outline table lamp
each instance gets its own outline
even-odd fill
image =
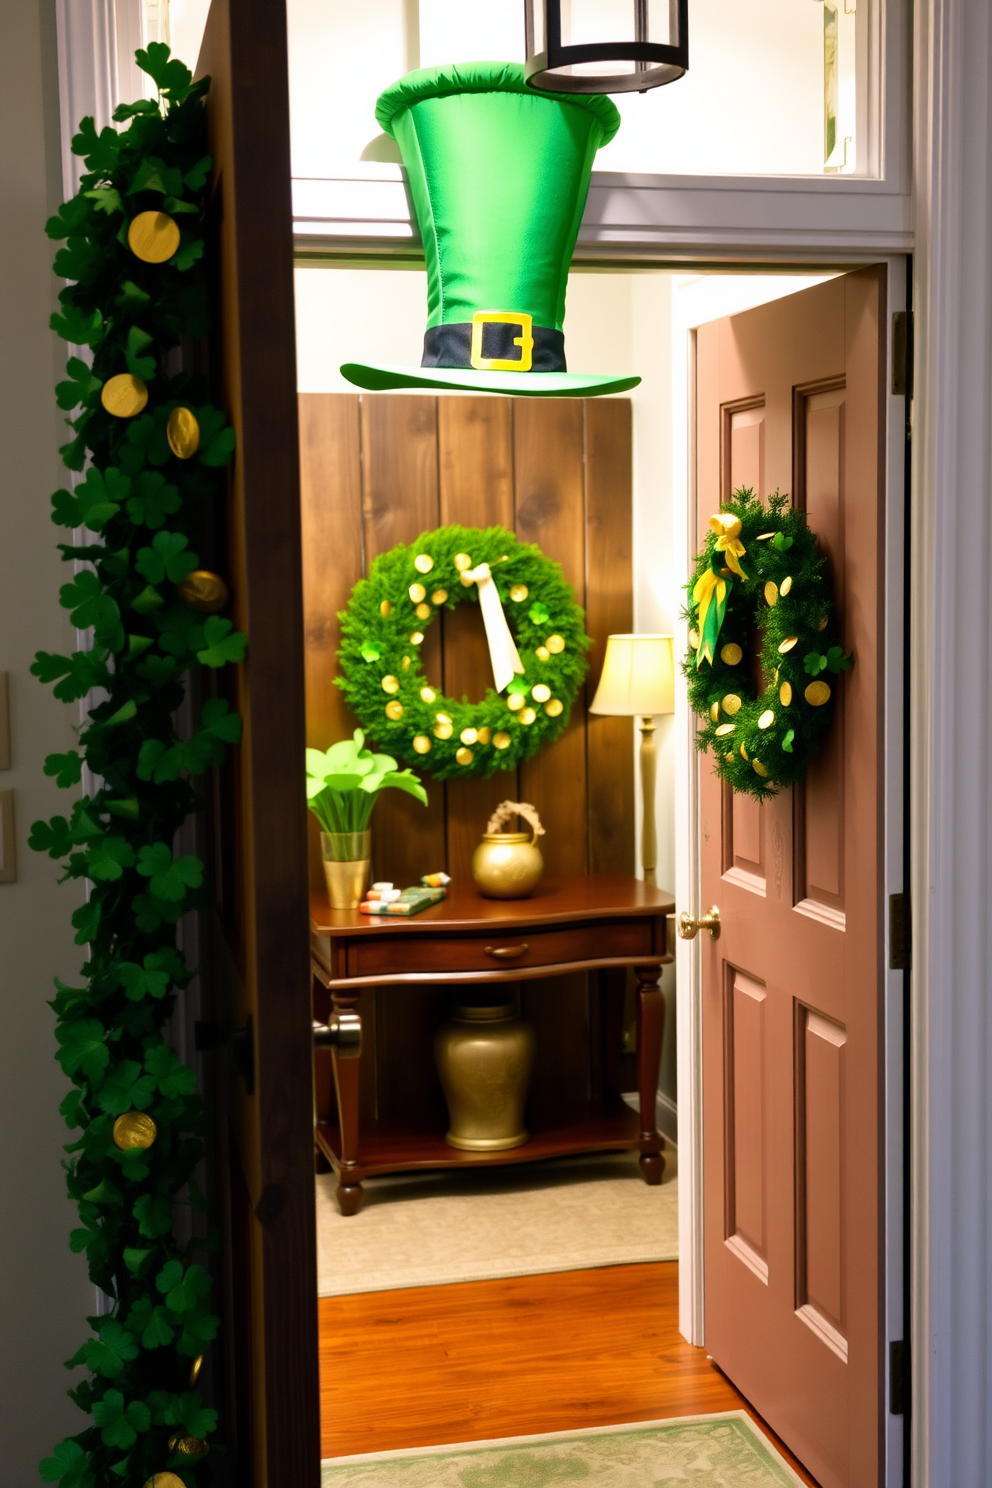
[[[645,882],[655,885],[657,861],[655,804],[656,755],[654,737],[654,715],[674,712],[674,680],[673,637],[664,635],[628,634],[608,636],[600,682],[589,711],[594,714],[638,717],[641,737],[640,760],[643,806],[642,835],[642,863]]]

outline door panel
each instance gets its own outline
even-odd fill
[[[697,331],[697,532],[736,485],[751,485],[763,496],[779,487],[804,509],[828,556],[846,650],[854,652],[854,670],[843,677],[829,741],[799,790],[782,792],[762,806],[734,795],[700,762],[702,907],[720,906],[723,934],[703,946],[705,1334],[708,1352],[826,1488],[874,1488],[880,1480],[881,1403],[880,1122],[880,569],[883,280],[870,268]]]

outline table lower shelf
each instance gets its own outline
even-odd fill
[[[516,1148],[493,1151],[468,1152],[449,1147],[444,1140],[444,1127],[413,1129],[399,1121],[367,1121],[361,1127],[357,1168],[348,1171],[358,1178],[401,1171],[529,1162],[583,1152],[636,1150],[640,1148],[640,1118],[619,1096],[534,1120],[528,1142]],[[338,1126],[319,1123],[315,1129],[316,1145],[338,1173],[341,1169]]]

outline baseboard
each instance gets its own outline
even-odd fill
[[[678,1147],[678,1108],[676,1102],[659,1091],[656,1097],[656,1121],[658,1129],[672,1146]],[[639,1099],[636,1092],[628,1092],[623,1095],[624,1101],[634,1110],[639,1109]]]

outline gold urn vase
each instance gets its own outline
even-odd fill
[[[436,1061],[449,1112],[449,1127],[445,1141],[454,1148],[471,1151],[491,1151],[519,1147],[529,1139],[524,1123],[524,1107],[534,1060],[534,1032],[522,1019],[511,1002],[485,1006],[458,1005],[453,1008],[450,1021],[439,1029],[435,1038]]]
[[[371,829],[361,831],[336,833],[321,832],[321,843],[324,874],[331,908],[337,910],[357,909],[363,898],[368,883],[371,855]]]

